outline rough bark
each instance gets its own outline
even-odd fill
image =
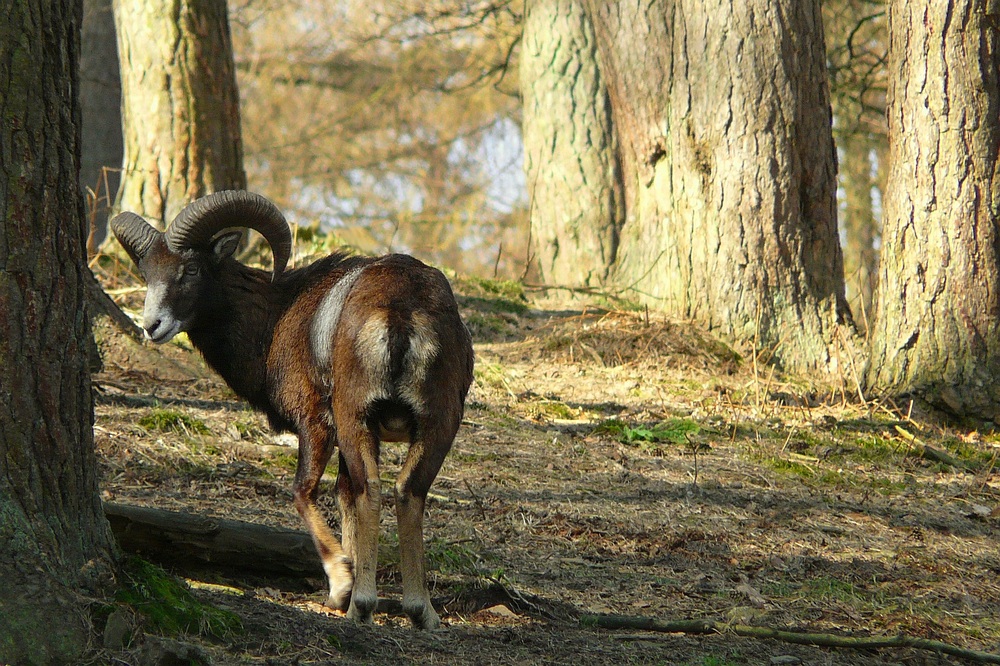
[[[87,247],[89,253],[94,254],[107,235],[107,224],[119,186],[123,154],[121,111],[121,82],[113,13],[111,0],[84,0],[84,11],[80,68],[80,95],[82,111],[80,185],[86,198],[89,233]]]
[[[0,580],[0,663],[77,663],[89,639],[85,596],[99,593],[108,585],[113,569],[113,540],[100,506],[92,432],[93,410],[87,352],[90,339],[83,207],[78,185],[80,108],[77,97],[82,6],[79,0],[17,0],[0,15],[0,254],[0,432]]]
[[[838,370],[838,332],[850,319],[844,294],[843,268],[836,224],[836,170],[819,1],[767,0],[691,2],[687,0],[658,0],[654,2],[589,2],[609,87],[624,177],[626,215],[616,269],[618,283],[669,312],[704,323],[730,338],[752,342],[780,366],[796,370]]]
[[[528,0],[519,66],[524,103],[522,128],[527,179],[531,199],[530,220],[533,248],[544,282],[576,287],[601,285],[615,259],[622,212],[622,194],[607,91],[597,59],[594,30],[581,4],[574,0]]]
[[[867,381],[870,393],[917,396],[956,414],[997,419],[1000,415],[1000,250],[997,221],[1000,216],[1000,37],[997,14],[990,15],[988,0],[936,1],[925,3],[890,2],[889,177],[886,194],[880,275]]]
[[[245,189],[239,107],[231,40],[225,0],[156,0],[152,2],[114,1],[122,79],[125,156],[118,206],[155,220],[170,221],[189,201],[220,189]]]
[[[307,576],[324,577],[322,563],[308,534],[300,531],[276,528],[239,521],[209,518],[192,514],[106,502],[105,511],[119,545],[125,550],[165,565],[237,570],[243,574],[251,573],[286,576]]]
[[[840,370],[840,344],[855,333],[845,298],[842,255],[836,225],[836,170],[819,1],[692,2],[688,0],[585,2],[586,15],[573,21],[574,4],[539,1],[529,8],[524,50],[525,141],[533,203],[532,228],[551,253],[538,252],[544,268],[554,275],[559,265],[584,267],[586,279],[601,278],[629,296],[683,318],[694,319],[732,339],[751,343],[777,365],[791,370]],[[574,231],[544,220],[566,210],[577,227],[610,221],[616,252],[600,255]],[[591,176],[586,188],[565,176],[563,163]],[[595,207],[593,193],[613,192],[614,207]],[[591,74],[576,63],[593,59],[595,38],[598,64]],[[589,93],[590,116],[576,108],[583,100],[576,87]],[[611,169],[582,169],[601,154]],[[611,127],[612,139],[595,142]],[[596,261],[609,262],[603,269],[593,268]],[[582,135],[590,142],[571,142]],[[607,96],[596,85],[603,81]]]

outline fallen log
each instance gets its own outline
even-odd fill
[[[170,566],[211,568],[258,574],[297,577],[324,577],[323,568],[310,537],[304,532],[227,519],[214,518],[188,513],[106,502],[103,509],[122,550],[138,554],[151,561]]]

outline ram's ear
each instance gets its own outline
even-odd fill
[[[218,264],[235,253],[242,237],[242,232],[235,231],[226,233],[221,235],[212,242],[211,248],[213,263]]]

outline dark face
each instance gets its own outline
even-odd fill
[[[199,303],[211,278],[210,273],[214,266],[233,253],[238,245],[240,233],[225,235],[214,241],[209,250],[186,250],[179,254],[171,253],[161,239],[138,265],[148,285],[144,308],[143,325],[146,337],[157,344],[166,343],[180,332],[189,330],[194,321]]]
[[[203,252],[188,251],[181,255],[170,253],[164,244],[164,248],[156,248],[139,266],[148,287],[146,291],[146,303],[142,316],[142,326],[146,333],[146,337],[158,344],[166,342],[182,331],[188,330],[194,317],[195,307],[205,279],[206,264]]]

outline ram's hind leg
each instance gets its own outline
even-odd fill
[[[457,431],[458,424],[424,423],[417,438],[410,446],[395,487],[395,495],[403,587],[403,608],[416,628],[430,630],[440,627],[440,619],[431,602],[427,585],[423,525],[426,498],[430,488],[441,467]]]
[[[358,421],[345,418],[339,421],[340,460],[337,488],[342,520],[344,544],[353,559],[355,580],[347,614],[349,618],[359,622],[370,622],[377,605],[376,575],[381,503],[381,487],[378,469],[379,442],[366,427]]]
[[[330,594],[328,603],[335,608],[346,609],[351,596],[353,581],[351,561],[330,529],[327,521],[316,504],[320,480],[331,455],[332,447],[328,434],[321,428],[303,431],[299,438],[299,453],[293,493],[295,507],[307,526],[322,561],[329,583]]]

